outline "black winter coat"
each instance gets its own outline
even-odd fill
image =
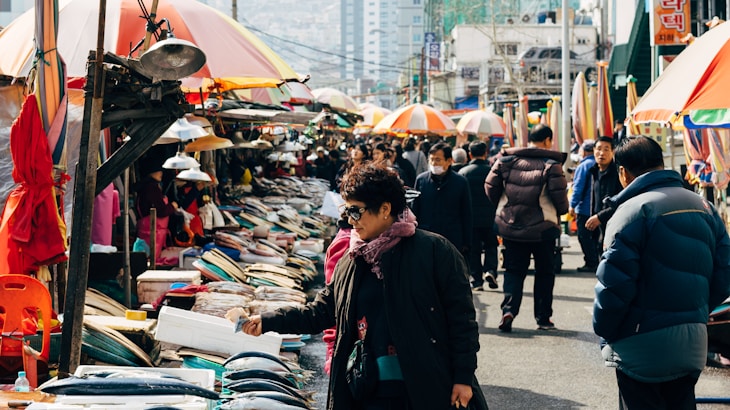
[[[604,201],[618,194],[623,188],[620,182],[615,161],[612,161],[602,176],[597,164],[589,169],[592,181],[591,206],[591,215],[597,215],[604,231],[609,220],[615,211],[615,209]]]
[[[441,176],[442,180],[439,186],[430,172],[421,173],[416,179],[414,188],[421,193],[413,202],[412,209],[417,219],[419,228],[440,234],[450,240],[458,250],[462,251],[471,245],[472,237],[472,212],[469,186],[465,178],[449,169],[446,173]]]
[[[418,229],[412,237],[405,238],[392,249],[383,255],[381,261],[386,316],[390,333],[397,352],[411,407],[424,410],[441,410],[450,408],[450,396],[454,384],[471,384],[475,392],[471,402],[475,409],[486,409],[486,402],[474,374],[477,367],[477,353],[479,349],[479,337],[466,263],[457,250],[443,237]],[[332,283],[323,289],[312,302],[301,308],[285,308],[262,315],[262,331],[315,334],[335,325],[337,332],[332,362],[327,410],[351,409],[355,406],[345,378],[347,359],[357,338],[357,320],[354,303],[361,276],[356,275],[355,261],[347,253],[336,265]]]
[[[494,224],[496,211],[496,207],[487,197],[484,185],[491,168],[488,162],[483,159],[474,159],[467,165],[460,170],[459,174],[465,177],[469,183],[472,207],[473,228],[491,228]]]

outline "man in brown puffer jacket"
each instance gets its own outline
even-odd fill
[[[563,153],[550,150],[553,137],[550,127],[539,124],[533,128],[528,139],[528,147],[506,149],[493,167],[485,182],[485,189],[488,197],[497,207],[496,224],[505,248],[504,259],[505,274],[503,287],[502,318],[498,328],[503,332],[511,332],[513,320],[519,312],[522,299],[524,281],[528,271],[531,256],[535,259],[534,314],[539,330],[550,330],[556,328],[551,320],[554,281],[554,247],[560,235],[560,216],[567,213],[569,206],[566,189],[567,182],[562,169]]]

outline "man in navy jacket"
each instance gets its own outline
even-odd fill
[[[694,387],[706,362],[708,339],[706,326],[710,311],[730,295],[730,241],[723,221],[713,206],[702,197],[684,188],[682,179],[676,171],[663,169],[662,148],[654,141],[644,136],[627,139],[615,149],[615,158],[624,190],[610,200],[616,211],[608,222],[604,243],[607,248],[598,267],[593,320],[594,332],[608,343],[601,350],[607,366],[615,367],[621,403],[624,409],[695,409]]]

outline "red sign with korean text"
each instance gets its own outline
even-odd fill
[[[653,10],[652,22],[651,32],[652,30],[651,45],[679,45],[684,44],[679,40],[690,32],[690,0],[652,0]]]

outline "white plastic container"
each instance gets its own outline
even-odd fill
[[[53,405],[60,407],[37,407],[48,409],[90,409],[99,410],[103,409],[114,410],[118,409],[137,410],[148,408],[153,405],[167,405],[186,410],[204,410],[212,407],[213,401],[200,397],[188,395],[127,395],[123,396],[103,395],[58,395]],[[215,374],[214,370],[198,369],[164,368],[156,368],[113,366],[99,366],[84,365],[77,367],[74,375],[80,377],[93,372],[114,370],[143,371],[157,372],[171,375],[210,390],[214,390],[215,384]]]
[[[138,301],[140,304],[149,303],[153,303],[170,289],[170,285],[174,283],[180,283],[197,285],[201,284],[201,276],[199,270],[148,270],[141,274],[137,278],[137,289]]]
[[[164,342],[231,355],[245,351],[260,351],[275,355],[279,354],[281,347],[282,339],[280,335],[267,333],[257,337],[252,336],[242,333],[235,333],[233,323],[224,318],[189,311],[168,306],[163,306],[158,316],[158,322],[155,339]]]

